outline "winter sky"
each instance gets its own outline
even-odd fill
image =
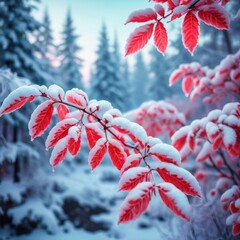
[[[137,25],[132,24],[125,26],[124,24],[129,14],[133,11],[150,7],[153,5],[146,0],[94,0],[42,0],[40,4],[38,5],[39,11],[35,13],[38,20],[42,19],[44,10],[47,6],[51,22],[51,26],[54,32],[54,36],[57,44],[61,38],[59,33],[62,31],[63,24],[65,21],[67,11],[70,7],[76,31],[80,36],[78,43],[83,48],[80,55],[84,60],[84,65],[82,71],[84,76],[84,80],[88,80],[91,63],[95,61],[95,54],[99,40],[99,34],[103,22],[105,22],[108,30],[108,36],[111,41],[111,45],[114,38],[114,34],[117,33],[122,54],[123,56],[125,43],[129,35]],[[133,57],[128,57],[131,63]]]

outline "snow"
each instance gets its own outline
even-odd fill
[[[19,183],[15,183],[15,185],[12,181],[8,180],[5,180],[7,181],[2,181],[0,184],[0,198],[1,200],[6,202],[6,201],[10,200],[14,202],[19,203],[22,201],[23,197],[23,195],[26,191],[25,187],[21,184]]]
[[[129,15],[129,16],[126,22],[124,23],[126,24],[130,22],[132,22],[132,20],[134,20],[133,22],[140,22],[139,20],[143,18],[144,17],[148,16],[152,16],[155,18],[151,18],[151,20],[157,18],[157,16],[155,12],[150,8],[148,8],[144,9],[135,11]]]
[[[69,128],[68,132],[68,136],[71,136],[69,137],[74,138],[74,139],[76,142],[79,136],[79,127],[75,126],[73,126]]]
[[[49,87],[47,93],[47,94],[50,98],[54,100],[59,101],[63,100],[64,96],[64,90],[62,88],[55,84],[54,84],[50,86]]]
[[[229,147],[231,145],[235,145],[237,138],[237,137],[236,133],[234,129],[225,125],[220,124],[219,126],[223,133],[223,141],[225,145],[225,146]]]
[[[237,213],[234,213],[227,217],[226,221],[226,225],[233,225],[231,224],[236,223],[239,216],[239,215],[238,211]]]
[[[233,198],[237,193],[238,191],[239,193],[239,187],[235,185],[232,186],[232,187],[225,192],[223,194],[221,197],[221,202],[228,202],[232,200]]]

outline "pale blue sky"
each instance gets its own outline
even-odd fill
[[[79,44],[83,49],[80,54],[80,55],[84,60],[83,72],[85,80],[89,77],[88,76],[91,64],[95,59],[95,52],[97,48],[99,38],[99,34],[103,21],[105,22],[108,30],[108,36],[111,41],[113,41],[115,32],[117,32],[120,46],[121,47],[122,55],[124,55],[124,49],[125,43],[129,35],[137,25],[123,25],[129,14],[133,11],[150,7],[154,5],[146,0],[42,0],[40,4],[38,5],[39,11],[35,13],[37,19],[41,20],[46,6],[48,9],[51,21],[51,26],[54,31],[54,36],[57,42],[59,42],[60,36],[59,34],[62,30],[68,8],[71,8],[72,15],[77,32],[80,36],[79,40]],[[128,59],[132,62],[133,56]]]

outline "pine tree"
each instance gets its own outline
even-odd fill
[[[35,20],[31,15],[31,13],[34,7],[29,1],[25,0],[7,0],[0,0],[0,66],[2,67],[11,69],[11,71],[16,72],[19,76],[23,77],[28,78],[35,83],[40,84],[44,83],[48,80],[49,76],[43,71],[40,62],[34,54],[36,50],[36,46],[35,43],[31,43],[36,37],[36,33],[40,27],[40,23]]]
[[[139,107],[142,103],[148,99],[148,92],[147,88],[149,80],[148,72],[143,58],[142,52],[139,52],[136,56],[136,62],[134,68],[132,84],[132,89],[133,103],[134,107]]]
[[[55,70],[52,65],[52,61],[54,60],[55,54],[55,46],[53,42],[53,38],[52,34],[51,23],[49,17],[48,11],[49,10],[45,9],[43,20],[43,25],[42,25],[38,34],[36,43],[38,48],[38,50],[37,55],[41,62],[43,70],[51,76],[51,79],[54,79],[55,71]]]
[[[73,25],[73,22],[70,10],[67,13],[66,21],[64,25],[64,28],[62,34],[62,42],[59,47],[58,51],[58,55],[61,60],[61,62],[59,70],[59,77],[61,82],[60,84],[63,88],[67,89],[74,88],[74,87],[82,89],[84,88],[82,80],[82,76],[81,72],[82,64],[83,60],[78,56],[79,52],[81,49],[77,43],[79,36],[75,34],[75,29]]]
[[[156,101],[170,96],[171,92],[171,90],[168,84],[168,79],[169,75],[168,74],[167,58],[163,56],[159,53],[155,47],[153,47],[150,52],[150,72],[151,78],[149,82],[149,98]]]
[[[132,100],[130,91],[131,81],[131,74],[129,68],[129,64],[126,58],[123,63],[122,72],[122,77],[125,88],[126,93],[125,94],[127,100],[127,104],[125,110],[126,111],[130,110],[132,107]]]
[[[118,62],[120,58],[117,52],[117,48],[115,48],[113,55],[109,49],[109,43],[107,35],[107,30],[105,25],[103,23],[102,29],[100,33],[100,41],[97,52],[97,59],[95,63],[95,72],[93,80],[91,84],[90,94],[92,98],[99,100],[103,99],[104,100],[110,101],[113,106],[121,110],[125,109],[124,108],[124,103],[125,99],[123,92],[124,92],[124,88],[123,84],[121,80],[120,71],[120,63]]]

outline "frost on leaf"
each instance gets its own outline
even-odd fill
[[[167,48],[168,42],[168,37],[167,32],[162,22],[158,22],[156,25],[154,33],[154,43],[159,52],[162,52],[160,53],[164,54]]]
[[[104,133],[103,132],[99,127],[97,123],[89,123],[85,125],[85,128],[87,140],[90,150],[91,149],[95,146],[96,143],[99,139],[104,137]]]
[[[110,139],[108,143],[108,152],[111,160],[114,166],[119,170],[121,170],[122,167],[125,162],[126,158],[126,153],[125,153],[123,148],[121,144],[116,140],[112,139]]]
[[[143,213],[146,211],[148,206],[151,199],[152,194],[154,191],[154,184],[150,182],[145,182],[138,184],[127,196],[121,205],[118,223],[126,223],[133,220],[137,218]]]
[[[214,27],[218,29],[227,30],[229,30],[230,26],[230,21],[229,16],[225,9],[221,6],[216,4],[209,6],[203,6],[198,12],[198,17],[206,24]]]
[[[28,102],[32,102],[35,98],[36,96],[40,96],[41,94],[39,90],[31,86],[23,86],[18,88],[9,94],[4,100],[0,109],[0,116],[4,114],[10,113],[20,108],[25,104]]]
[[[152,36],[154,24],[152,23],[151,23],[139,27],[135,29],[133,33],[130,36],[127,41],[125,53],[126,56],[130,54],[132,54],[138,51],[144,47]]]
[[[182,37],[183,43],[186,49],[192,54],[193,54],[194,50],[196,47],[198,43],[199,33],[199,22],[197,18],[194,13],[190,12],[188,12],[185,17],[183,22],[182,33]]]
[[[63,161],[66,156],[67,152],[67,149],[69,137],[67,135],[66,137],[60,140],[55,146],[51,154],[50,161],[50,163],[53,167],[54,168],[60,163]]]
[[[148,168],[144,167],[133,167],[135,168],[131,168],[124,172],[121,177],[119,183],[119,190],[122,191],[129,191],[136,187],[138,184],[144,181],[149,181],[149,177],[150,171]]]
[[[190,221],[191,209],[191,207],[186,196],[179,190],[170,183],[161,183],[157,185],[157,186],[159,193],[160,196],[163,201],[170,210],[177,215],[187,220],[188,221]]]
[[[100,163],[101,163],[107,150],[107,142],[105,138],[102,138],[98,140],[95,145],[90,151],[88,160],[90,165],[93,171]]]
[[[181,162],[181,157],[179,153],[175,148],[170,145],[162,143],[158,144],[157,144],[150,148],[149,153],[149,155],[151,155],[153,159],[159,161],[163,162],[172,163],[176,165],[180,166]]]
[[[140,10],[136,11],[131,14],[130,15],[127,20],[125,24],[132,22],[146,22],[151,20],[155,20],[157,19],[157,15],[156,12],[155,12],[150,8],[146,8],[148,9]]]
[[[176,166],[172,164],[162,163],[160,163],[157,169],[156,169],[158,173],[165,182],[171,183],[180,190],[186,194],[196,197],[201,197],[201,192],[200,187],[197,181],[193,175],[186,170],[182,168]]]
[[[122,174],[129,169],[133,167],[138,167],[140,165],[142,158],[143,158],[141,154],[131,154],[131,155],[127,157],[125,162],[123,166],[122,165],[121,174]]]
[[[79,120],[72,118],[68,118],[70,119],[65,119],[56,124],[56,126],[52,128],[46,140],[46,144],[45,144],[47,149],[51,148],[51,147],[55,146],[58,141],[68,135],[69,128],[75,125],[77,125],[78,121]]]
[[[32,114],[28,126],[30,135],[32,140],[37,137],[43,134],[43,133],[47,128],[49,125],[51,121],[54,108],[53,105],[53,101],[49,100],[45,102],[44,102],[37,107]]]

